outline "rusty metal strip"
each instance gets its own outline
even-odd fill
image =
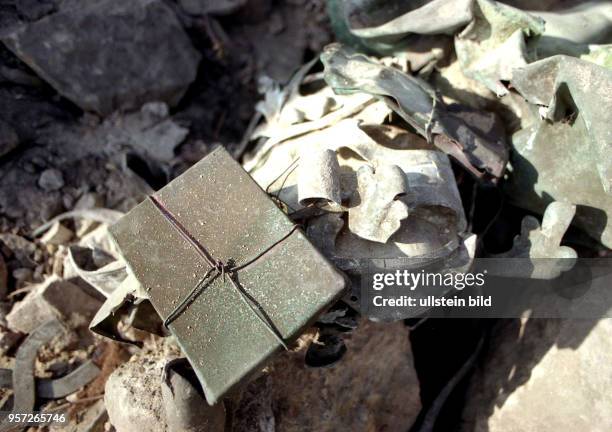
[[[38,350],[56,336],[64,332],[65,330],[58,320],[54,319],[43,324],[37,328],[27,337],[18,350],[16,355],[15,364],[12,376],[14,392],[13,413],[29,413],[33,411],[36,399],[34,369],[35,361],[37,357]],[[0,431],[4,432],[24,428],[25,424],[12,424],[5,421],[0,425]]]
[[[62,377],[56,379],[44,378],[36,378],[36,396],[48,399],[56,399],[64,397],[75,392],[96,378],[101,370],[90,360],[89,360],[70,373]],[[13,371],[9,369],[0,369],[0,387],[5,388],[13,388],[12,376]]]

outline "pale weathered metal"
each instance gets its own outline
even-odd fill
[[[207,401],[212,404],[250,375],[262,368],[267,360],[281,345],[228,279],[233,276],[244,291],[261,309],[286,343],[294,339],[344,292],[344,278],[318,251],[240,166],[224,149],[218,148],[189,170],[156,193],[155,197],[206,250],[215,259],[231,266],[239,266],[265,253],[255,261],[231,275],[218,275],[168,325],[194,369],[204,389]],[[130,268],[147,292],[156,311],[165,320],[174,313],[177,307],[210,269],[209,265],[167,219],[152,200],[145,200],[110,229]]]

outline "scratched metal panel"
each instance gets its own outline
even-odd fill
[[[226,261],[232,258],[238,266],[258,255],[291,231],[293,225],[243,169],[223,148],[219,148],[155,194],[175,216],[216,258]],[[259,370],[280,345],[254,313],[243,302],[233,286],[219,277],[169,326],[195,370],[203,386],[208,402],[212,404],[250,374]],[[324,310],[341,295],[344,288],[344,279],[312,245],[300,231],[296,230],[286,239],[250,266],[238,272],[238,279],[243,288],[259,302],[286,341],[291,341]],[[196,251],[167,221],[151,201],[146,200],[131,211],[110,229],[111,233],[133,272],[149,294],[151,302],[162,318],[166,318],[202,277],[209,268]]]

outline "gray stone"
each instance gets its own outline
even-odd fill
[[[19,138],[17,134],[13,128],[8,124],[0,119],[0,157],[8,153],[18,147],[19,143]]]
[[[522,321],[516,320],[502,320],[494,332],[490,350],[476,372],[470,385],[462,423],[462,432],[521,432],[525,431],[554,432],[576,431],[605,432],[612,430],[612,393],[609,388],[612,375],[612,319],[603,319],[599,321],[530,319]]]
[[[52,169],[47,169],[41,173],[38,181],[38,185],[45,191],[53,191],[61,189],[64,185],[64,181],[62,173],[59,170],[51,168]]]
[[[165,420],[161,391],[161,381],[162,373],[166,360],[162,359],[146,359],[142,357],[138,357],[122,365],[113,372],[108,379],[105,386],[104,402],[108,413],[110,422],[118,432],[148,431],[153,432],[167,432],[168,430]]]
[[[223,15],[231,13],[236,11],[246,3],[246,0],[179,0],[180,6],[188,13],[194,15],[216,14]]]
[[[171,9],[162,0],[136,0],[128,2],[113,0],[87,1],[85,5],[66,7],[59,12],[33,23],[25,25],[2,39],[6,45],[60,93],[84,109],[106,115],[118,109],[134,109],[149,101],[160,100],[173,105],[179,101],[189,85],[195,78],[200,57]]]
[[[54,319],[69,319],[75,315],[79,315],[87,319],[91,319],[102,303],[85,293],[80,287],[69,282],[61,280],[54,276],[49,278],[43,283],[34,286],[33,288],[23,300],[15,304],[13,308],[6,318],[8,326],[11,330],[23,333],[29,333],[45,322]]]

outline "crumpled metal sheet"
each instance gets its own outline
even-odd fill
[[[364,239],[386,244],[388,238],[400,229],[401,221],[408,217],[408,208],[406,204],[398,200],[398,197],[406,195],[408,188],[403,170],[396,165],[378,165],[375,170],[372,166],[364,165],[357,170],[357,193],[352,197],[355,205],[350,207],[348,213],[349,229],[355,234]]]
[[[555,56],[529,65],[516,71],[512,83],[529,102],[541,106],[540,113],[543,119],[535,119],[533,125],[514,134],[512,140],[515,153],[512,160],[513,169],[506,190],[513,202],[532,211],[543,212],[547,204],[554,200],[572,203],[578,205],[574,223],[607,247],[612,247],[612,189],[612,133],[609,126],[609,117],[612,110],[612,71],[585,61],[565,56]]]
[[[508,157],[508,153],[503,135],[484,135],[478,126],[471,124],[473,117],[460,115],[461,111],[447,108],[431,87],[424,81],[378,63],[339,44],[330,44],[324,50],[320,58],[325,66],[325,80],[336,92],[345,93],[365,92],[381,99],[421,135],[445,152],[453,157],[477,178],[495,181],[502,175]]]
[[[476,0],[473,5],[473,19],[467,27],[456,37],[455,46],[457,57],[466,75],[481,82],[500,97],[509,92],[501,81],[508,81],[512,79],[512,72],[515,68],[523,66],[536,56],[532,53],[528,53],[526,38],[541,34],[544,30],[544,24],[543,20],[520,10],[498,2],[487,0]]]
[[[605,66],[612,64],[612,55],[609,45],[592,45],[610,43],[612,36],[612,5],[607,2],[588,2],[556,12],[523,11],[500,2],[489,0],[431,0],[423,2],[409,2],[372,0],[342,2],[335,0],[329,0],[332,25],[339,39],[361,50],[382,55],[406,56],[410,58],[417,51],[423,52],[423,39],[455,34],[455,49],[463,74],[483,84],[497,96],[509,95],[509,91],[502,81],[510,81],[514,69],[536,60],[559,54],[570,55]],[[431,47],[429,55],[436,48]]]
[[[557,202],[552,202],[545,210],[541,225],[534,216],[526,216],[522,221],[520,234],[515,237],[513,247],[507,252],[489,256],[493,258],[512,258],[507,260],[501,261],[502,265],[496,266],[489,272],[497,276],[518,277],[537,279],[553,279],[557,277],[563,272],[572,268],[577,257],[576,251],[568,246],[561,246],[562,239],[576,212],[576,206],[567,203]]]
[[[365,39],[381,39],[387,41],[397,40],[410,33],[425,34],[445,34],[452,35],[457,30],[468,24],[472,18],[472,6],[473,0],[435,0],[427,2],[415,2],[417,7],[411,9],[410,1],[403,4],[396,3],[396,7],[388,7],[388,1],[384,1],[356,2],[347,2],[343,9],[344,17],[348,24],[351,32],[356,36]]]
[[[297,175],[296,171],[281,175],[304,148],[315,150],[320,147],[336,151],[340,165],[342,194],[348,204],[345,210],[350,211],[350,197],[357,188],[357,172],[363,165],[375,167],[393,164],[398,166],[404,173],[407,193],[398,198],[409,208],[409,216],[401,222],[400,229],[391,236],[386,243],[371,241],[360,237],[350,230],[342,213],[320,214],[308,220],[307,233],[312,242],[342,269],[347,271],[360,272],[372,257],[383,258],[403,257],[433,259],[448,255],[460,246],[458,234],[466,230],[466,220],[448,157],[439,151],[434,150],[416,135],[405,132],[398,134],[392,127],[372,125],[363,126],[355,119],[346,119],[334,126],[280,143],[270,151],[256,154],[257,168],[251,173],[260,186],[281,199],[295,213],[302,211],[296,192]]]
[[[594,65],[592,63],[566,56],[555,56],[529,65],[516,71],[516,76],[511,83],[528,102],[548,108],[542,111],[544,119],[554,122],[569,121],[568,111],[579,110],[585,121],[586,142],[589,149],[595,157],[594,161],[598,169],[602,184],[607,194],[612,194],[612,130],[609,123],[612,106],[612,70]]]
[[[340,169],[336,155],[333,150],[325,149],[306,149],[300,153],[298,171],[298,200],[301,205],[306,206],[321,200],[341,206],[340,173]]]

